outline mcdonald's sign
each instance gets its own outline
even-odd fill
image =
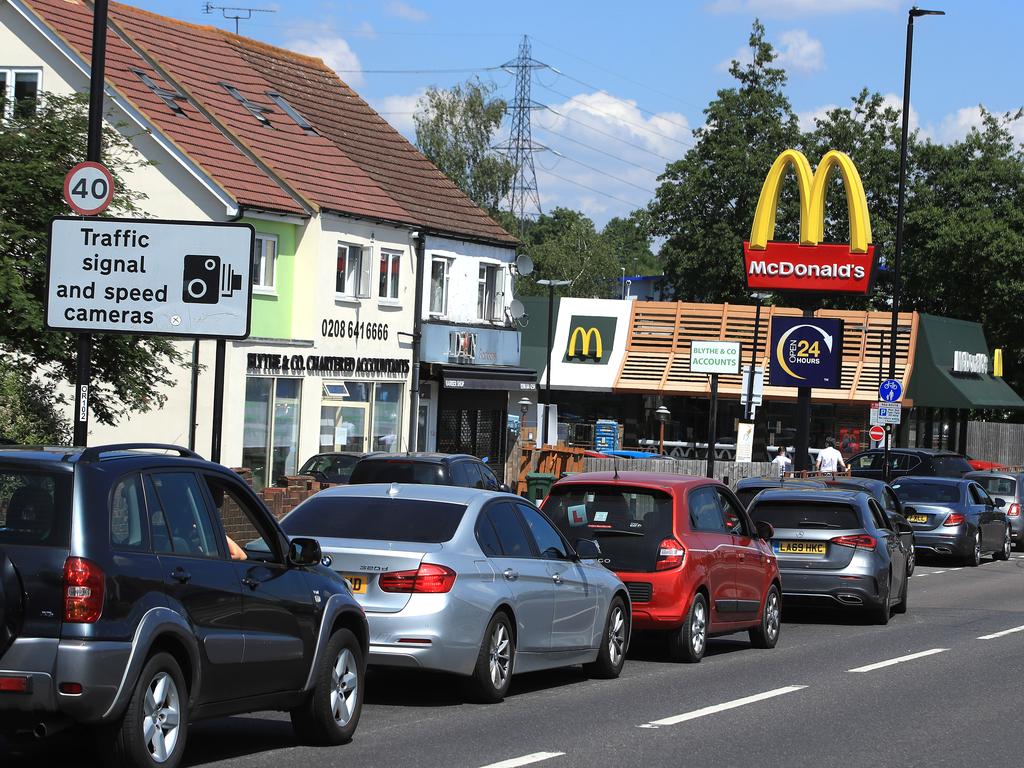
[[[796,150],[787,148],[774,162],[762,186],[748,243],[744,242],[746,284],[750,290],[798,291],[821,293],[867,294],[870,290],[875,264],[875,256],[865,192],[857,169],[847,154],[834,150],[825,154],[814,173],[805,155]],[[850,244],[823,243],[825,203],[829,177],[834,170],[839,172],[845,185],[850,225]],[[800,243],[772,241],[781,184],[788,168],[792,168],[797,180],[800,204]]]
[[[571,319],[568,341],[563,362],[578,363],[606,364],[613,346],[617,321],[615,317],[587,316],[574,316]]]

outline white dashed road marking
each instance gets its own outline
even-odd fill
[[[655,728],[674,725],[743,706],[797,691],[802,690],[808,686],[799,685],[780,688],[717,705],[707,707],[687,713],[652,721],[638,726],[642,728]]]
[[[527,755],[521,757],[513,758],[499,762],[486,765],[482,768],[515,768],[540,762],[564,755],[564,752],[540,752]]]
[[[857,673],[868,672],[883,668],[904,662],[910,661],[936,654],[949,650],[945,648],[936,648],[916,653],[848,670],[848,672]]]
[[[987,640],[996,639],[1011,634],[1024,631],[1024,626],[1019,626],[1014,628],[1013,628],[978,637],[979,640]]]

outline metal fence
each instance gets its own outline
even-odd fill
[[[635,471],[668,473],[672,474],[696,476],[705,476],[708,463],[704,460],[634,459],[593,458],[589,457],[584,460],[585,471],[612,471],[617,468],[619,472]],[[714,477],[721,480],[727,479],[729,483],[734,483],[738,479],[746,477],[758,477],[772,474],[772,464],[768,462],[747,462],[716,461],[714,467]]]
[[[1024,465],[1024,424],[987,422],[977,422],[973,421],[968,423],[967,438],[967,453],[973,458],[988,460],[1011,466]]]

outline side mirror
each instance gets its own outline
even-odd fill
[[[758,538],[765,541],[768,541],[774,537],[774,529],[772,525],[764,521],[757,521],[755,524],[756,533]]]
[[[593,539],[578,539],[575,544],[575,549],[578,556],[581,560],[591,560],[599,558],[602,553],[598,542]]]
[[[509,485],[505,484],[506,483],[501,483],[498,488],[499,491],[505,493],[512,493],[512,490]]]
[[[909,516],[917,513],[917,511],[914,507],[910,506],[904,506],[902,510],[902,514],[903,514],[905,518]]]
[[[993,500],[995,508],[1003,508],[1005,505],[1005,500],[1001,498],[996,498]]]
[[[319,543],[316,539],[298,537],[290,541],[287,558],[289,565],[297,567],[303,567],[312,566],[320,563],[323,557],[321,547]]]
[[[909,533],[913,533],[914,531],[913,527],[908,523],[902,520],[895,521],[897,531],[902,534]]]

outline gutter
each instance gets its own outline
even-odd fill
[[[409,438],[407,447],[408,451],[415,451],[418,444],[420,371],[421,359],[420,349],[422,324],[426,233],[417,230],[413,235],[415,254],[415,289],[410,388]]]

